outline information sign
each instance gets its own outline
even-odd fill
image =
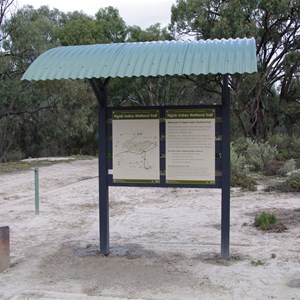
[[[166,135],[166,184],[215,184],[215,109],[167,109],[165,117]]]
[[[160,155],[159,142],[159,110],[114,110],[112,113],[112,134],[113,156],[113,182],[142,183],[156,183],[160,181],[160,170],[159,159]]]

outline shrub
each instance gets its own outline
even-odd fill
[[[274,159],[278,153],[277,148],[269,144],[269,142],[260,143],[250,140],[252,139],[247,139],[247,145],[246,156],[247,160],[251,166],[252,166],[255,171],[264,171],[268,163]]]
[[[286,182],[281,183],[281,185],[279,185],[279,190],[285,192],[300,192],[300,170],[298,170],[298,171],[291,174],[285,181]]]
[[[232,173],[231,176],[231,186],[236,187],[240,187],[243,189],[252,191],[256,191],[257,189],[257,183],[255,179],[247,175],[240,173]]]
[[[280,175],[281,173],[281,171],[284,166],[284,162],[282,161],[274,160],[270,160],[266,165],[264,170],[264,174],[268,176]]]
[[[296,167],[296,169],[300,169],[300,158],[296,159],[295,161]],[[298,156],[300,157],[300,155]]]
[[[277,217],[273,214],[263,212],[259,215],[255,217],[254,225],[262,230],[267,230],[271,229],[271,225],[277,222]]]
[[[246,167],[246,159],[244,155],[240,153],[239,155],[235,144],[231,143],[231,185],[235,187],[240,187],[244,189],[252,190],[252,191],[256,190],[256,180],[248,175],[248,170]]]
[[[246,158],[242,154],[238,154],[237,151],[235,144],[231,143],[231,151],[230,155],[231,163],[231,171],[234,173],[244,173],[245,166],[246,162]]]
[[[300,157],[300,138],[288,135],[281,134],[277,134],[269,137],[268,140],[270,144],[278,149],[278,158],[284,160]]]
[[[296,163],[295,159],[292,158],[292,159],[287,160],[284,164],[282,168],[279,170],[281,171],[280,174],[282,175],[286,175],[295,171],[296,169]]]
[[[7,153],[5,157],[5,161],[10,162],[14,161],[18,161],[24,158],[24,155],[21,150],[15,149],[16,150],[11,150]]]
[[[289,175],[285,181],[275,184],[271,185],[268,187],[267,187],[266,191],[270,191],[289,192],[300,192],[300,170],[298,170]]]
[[[284,161],[272,160],[267,163],[263,172],[265,175],[270,176],[277,175],[281,176],[285,176],[292,172],[296,170],[296,161],[293,159],[288,159],[290,160]]]

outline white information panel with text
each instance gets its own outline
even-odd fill
[[[197,109],[193,110],[189,109],[168,109],[165,116],[166,136],[166,183],[199,184],[211,184],[215,183],[215,109]]]

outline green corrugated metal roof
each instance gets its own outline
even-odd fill
[[[32,63],[23,76],[21,80],[38,80],[73,79],[119,77],[150,76],[205,74],[218,74],[251,73],[257,71],[256,50],[255,40],[253,38],[249,39],[231,39],[192,41],[170,41],[103,44],[59,47],[51,49],[43,53]]]

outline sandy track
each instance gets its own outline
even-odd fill
[[[128,188],[120,187],[110,188],[110,228],[111,254],[107,257],[98,254],[99,237],[97,160],[84,160],[52,165],[40,169],[40,215],[34,215],[34,198],[33,171],[20,172],[11,174],[0,174],[0,226],[9,226],[11,231],[11,268],[0,274],[0,299],[207,299],[300,299],[300,288],[296,286],[300,275],[300,222],[294,224],[284,233],[263,233],[253,227],[253,216],[257,211],[277,209],[295,209],[300,207],[299,195],[265,193],[260,190],[256,192],[244,192],[237,189],[232,189],[231,220],[231,261],[220,260],[220,226],[221,196],[219,190],[201,189],[186,189]]]

